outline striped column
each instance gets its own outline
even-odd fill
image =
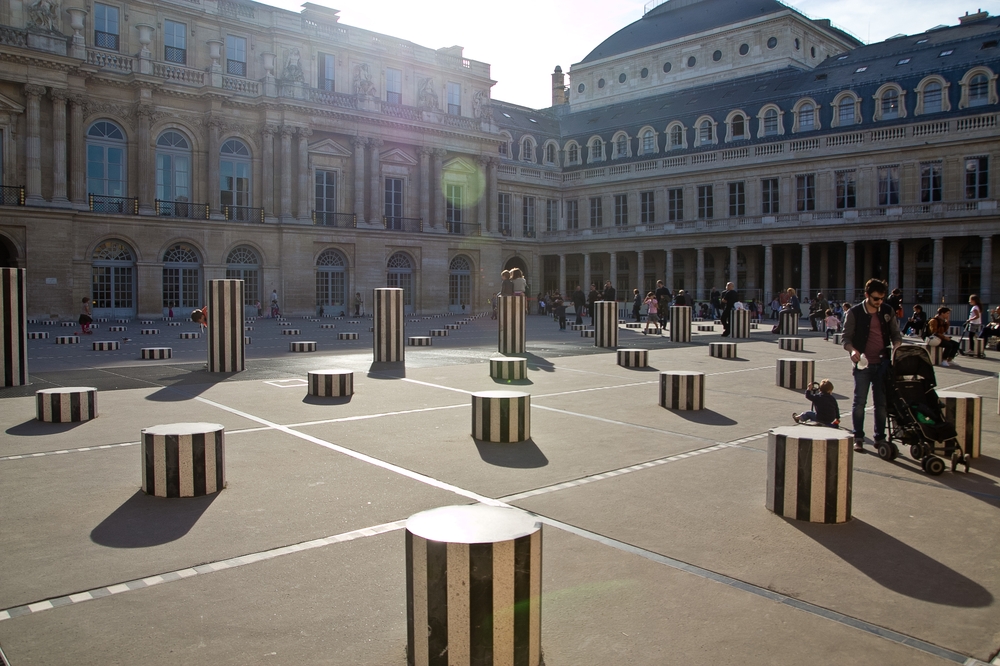
[[[530,439],[530,394],[522,392],[502,391],[486,391],[472,393],[472,436],[476,439],[483,441],[503,443],[521,442]]]
[[[281,330],[282,335],[293,335],[295,336],[300,335],[301,332],[300,329],[295,328],[295,329],[290,328],[286,328]]]
[[[787,337],[779,338],[779,347],[781,350],[792,351],[803,351],[804,347],[804,338]]]
[[[750,310],[733,310],[731,313],[731,320],[730,333],[732,338],[737,339],[746,339],[750,338]]]
[[[243,280],[224,279],[208,280],[208,323],[207,330],[208,372],[240,372],[245,370],[244,285]]]
[[[660,373],[659,400],[659,406],[669,409],[688,411],[700,410],[704,408],[704,374],[699,372],[683,371],[665,371]]]
[[[112,325],[114,326],[109,326],[109,332],[126,332],[127,330],[127,326],[119,325]]]
[[[792,389],[805,389],[814,381],[814,361],[810,359],[790,358],[777,359],[776,366],[776,386]]]
[[[617,303],[614,301],[597,301],[594,305],[594,331],[595,347],[608,348],[616,348],[618,343],[618,328],[616,311]]]
[[[428,334],[432,337],[448,337],[448,329],[430,329]]]
[[[359,334],[355,332],[342,332],[338,334],[338,340],[359,340]]]
[[[522,380],[527,378],[527,366],[526,359],[522,358],[500,357],[494,357],[490,359],[490,376],[495,379],[514,380]]]
[[[197,332],[183,332],[179,334],[179,339],[199,339],[201,336],[201,334]]]
[[[140,330],[140,334],[143,335],[158,335],[160,330],[156,329],[151,329],[145,328]]]
[[[92,351],[107,351],[118,350],[120,346],[119,341],[98,341],[92,343]]]
[[[670,338],[672,342],[688,343],[691,342],[691,325],[692,309],[688,306],[670,306]]]
[[[964,338],[960,340],[959,348],[964,353],[979,357],[984,354],[985,346],[985,340],[977,337],[970,338]]]
[[[844,523],[851,519],[854,436],[838,429],[807,426],[790,426],[772,429],[769,434],[768,453],[766,508],[783,517],[818,523]]]
[[[461,325],[456,323],[447,323],[449,324],[445,324],[445,329],[446,331],[451,330],[459,330],[461,329]]]
[[[407,338],[407,346],[432,346],[432,337],[428,336],[411,336]]]
[[[27,339],[49,339],[49,333],[47,332],[27,332]]]
[[[314,341],[294,341],[289,343],[289,352],[315,352],[317,348],[317,343]]]
[[[322,324],[321,324],[320,328],[323,329],[335,329],[337,325],[333,324],[326,323]]]
[[[939,391],[938,396],[944,404],[944,415],[946,420],[955,426],[963,452],[974,458],[979,457],[981,449],[982,409],[982,399],[980,395],[963,392]]]
[[[415,514],[407,520],[405,534],[406,564],[407,666],[541,665],[541,618],[542,534],[541,525],[528,515],[515,509],[477,505],[443,507]]]
[[[737,358],[737,343],[729,342],[713,342],[709,344],[710,357],[718,358]]]
[[[141,358],[146,360],[155,359],[168,359],[172,358],[172,348],[141,348]]]
[[[56,423],[79,422],[91,420],[98,417],[97,402],[97,389],[93,387],[60,387],[40,390],[36,392],[36,417],[37,421]]]
[[[500,296],[498,300],[498,320],[499,324],[498,343],[498,352],[505,354],[516,354],[525,353],[526,335],[526,315],[525,311],[526,303],[524,296]]]
[[[836,345],[843,345],[843,333],[835,333],[831,335],[832,342]]]
[[[0,367],[3,377],[3,387],[28,385],[27,353],[26,292],[26,270],[17,268],[0,268],[0,338],[2,338],[2,356],[0,356]]]
[[[791,310],[779,311],[779,334],[785,336],[796,336],[798,332],[798,324],[799,316],[798,312]]]
[[[714,332],[715,330],[714,325],[697,324],[695,329],[699,332]]]
[[[345,369],[328,369],[308,372],[308,395],[323,397],[343,397],[353,395],[353,371]]]
[[[159,497],[196,497],[215,493],[226,487],[224,464],[224,426],[220,424],[204,423],[175,423],[143,429],[141,433],[142,440],[140,448],[143,492]]]
[[[55,336],[55,344],[79,344],[81,337],[73,335],[74,336]]]
[[[404,362],[404,296],[402,288],[375,288],[373,296],[374,307],[373,318],[373,340],[374,362]]]
[[[619,349],[617,352],[617,365],[624,367],[631,367],[644,368],[648,366],[648,352],[644,349]]]
[[[933,366],[939,366],[943,358],[944,349],[939,345],[932,346],[930,345],[924,345],[927,351]]]
[[[584,329],[580,330],[581,337],[585,337],[594,338],[595,336],[595,331],[592,329]]]

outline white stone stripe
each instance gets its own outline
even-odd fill
[[[470,544],[449,542],[446,547],[447,558],[446,571],[447,605],[448,647],[449,663],[456,664],[468,664],[471,659],[470,630],[470,600],[469,585],[470,575]]]
[[[514,613],[515,591],[514,587],[515,575],[515,540],[507,540],[493,543],[493,666],[514,666]]]
[[[427,597],[428,593],[427,550],[427,541],[416,535],[411,535],[412,543],[413,612],[414,623],[414,662],[416,666],[421,666],[428,663],[428,631],[419,629],[428,627],[428,604]]]

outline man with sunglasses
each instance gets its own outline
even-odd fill
[[[900,346],[902,339],[894,310],[884,301],[888,290],[886,283],[877,279],[870,279],[865,286],[865,300],[851,308],[847,313],[844,328],[844,346],[855,366],[853,373],[855,384],[852,418],[855,441],[855,451],[863,452],[865,406],[871,389],[875,412],[875,433],[874,444],[877,450],[880,443],[886,440],[886,423],[887,419],[885,389],[885,381],[891,362],[891,351]],[[867,363],[862,362],[862,355]]]

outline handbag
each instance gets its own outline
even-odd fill
[[[935,335],[927,338],[926,344],[931,347],[936,347],[941,345],[942,339]]]

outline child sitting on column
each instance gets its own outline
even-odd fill
[[[795,422],[800,423],[811,421],[830,427],[839,427],[839,409],[837,401],[832,395],[834,387],[830,379],[822,379],[817,388],[815,383],[805,391],[805,396],[813,405],[813,409],[792,415]]]
[[[834,315],[833,310],[828,308],[825,312],[825,317],[824,321],[825,325],[825,339],[828,341],[831,334],[836,333],[840,331],[840,320]]]
[[[192,310],[191,317],[192,322],[199,324],[203,327],[207,328],[207,306],[202,307],[204,308]]]

